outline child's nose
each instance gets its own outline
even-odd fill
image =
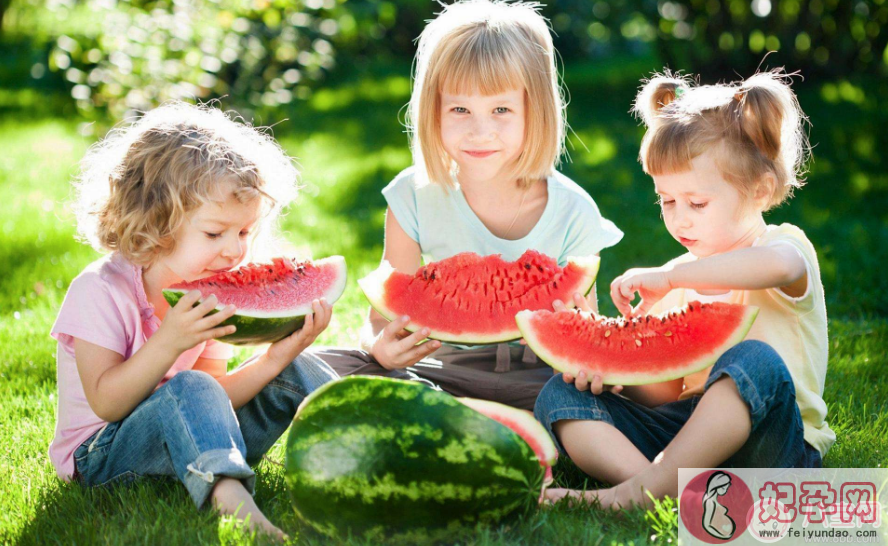
[[[470,138],[478,140],[485,140],[492,139],[495,135],[495,128],[493,123],[485,118],[478,117],[474,120],[470,130]]]
[[[227,258],[236,258],[240,257],[242,250],[242,243],[239,237],[228,242],[223,250],[223,256]]]
[[[690,215],[687,211],[680,211],[676,213],[676,217],[675,219],[676,225],[682,228],[688,228],[692,227],[692,219]]]

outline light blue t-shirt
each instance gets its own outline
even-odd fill
[[[544,211],[538,222],[525,237],[515,240],[502,239],[491,233],[470,207],[459,187],[451,189],[435,184],[417,184],[414,166],[401,172],[382,192],[397,221],[408,236],[419,244],[424,257],[431,261],[438,261],[462,252],[474,252],[480,255],[501,254],[504,260],[514,261],[529,249],[533,249],[556,259],[562,267],[570,256],[582,257],[596,254],[620,241],[623,234],[612,222],[602,217],[595,202],[579,185],[557,171],[547,178],[548,200]]]

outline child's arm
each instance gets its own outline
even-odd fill
[[[361,332],[361,346],[376,359],[381,366],[388,369],[397,369],[411,366],[441,346],[439,341],[431,341],[416,346],[425,339],[429,333],[426,329],[411,333],[403,329],[409,321],[401,317],[391,323],[371,308],[366,322]],[[388,261],[395,270],[413,273],[422,265],[420,245],[406,234],[389,207],[386,212],[383,260]]]
[[[233,333],[234,326],[217,327],[220,323],[234,313],[233,307],[205,317],[217,304],[216,298],[212,296],[196,307],[192,307],[200,298],[200,291],[192,291],[181,298],[177,305],[168,311],[160,328],[139,350],[128,359],[116,352],[78,338],[74,339],[75,360],[87,400],[94,413],[103,420],[110,422],[118,421],[126,416],[140,403],[149,396],[182,353],[203,341]]]
[[[671,290],[677,288],[687,288],[697,290],[753,290],[778,288],[790,296],[799,296],[805,292],[807,284],[806,264],[797,251],[786,243],[766,246],[746,248],[704,258],[670,267],[631,269],[613,281],[611,288],[611,296],[618,309],[625,315],[644,315]],[[635,309],[630,306],[636,292],[641,296],[642,300]]]

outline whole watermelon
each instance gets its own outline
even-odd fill
[[[287,439],[285,473],[298,517],[328,536],[362,536],[366,538],[434,538],[477,523],[493,523],[535,505],[539,497],[545,472],[532,448],[514,431],[466,406],[449,395],[414,382],[378,377],[351,376],[328,384],[309,395],[297,413]]]

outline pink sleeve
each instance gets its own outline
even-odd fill
[[[86,272],[75,279],[70,286],[51,332],[52,336],[73,355],[73,338],[77,338],[113,351],[126,357],[129,344],[125,323],[122,313],[110,292],[110,288],[97,272]]]
[[[212,338],[211,340],[207,341],[204,350],[200,353],[200,358],[213,359],[230,360],[234,354],[234,350],[232,346],[228,344],[220,342]]]

